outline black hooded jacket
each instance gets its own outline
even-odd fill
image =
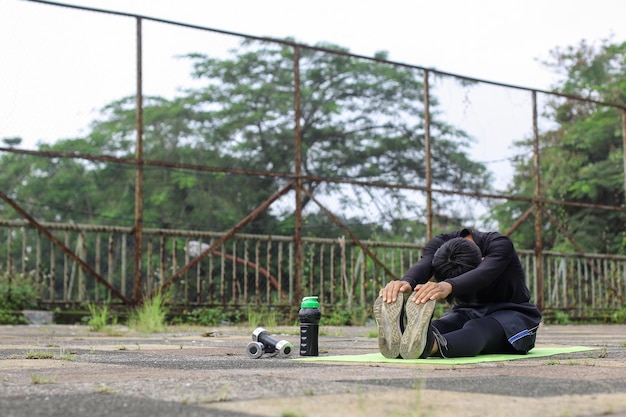
[[[482,253],[483,259],[477,267],[453,278],[445,279],[452,287],[452,292],[448,298],[453,304],[452,309],[443,315],[477,318],[489,316],[498,321],[501,325],[509,342],[517,352],[526,353],[534,347],[536,336],[541,320],[541,313],[534,304],[530,302],[530,292],[525,282],[525,273],[511,240],[503,234],[496,232],[479,232],[468,229],[441,234],[432,239],[426,246],[420,261],[409,269],[402,279],[410,284],[413,288],[430,280],[433,275],[432,259],[437,249],[447,241],[459,237],[465,237],[470,234]]]
[[[525,272],[511,240],[506,236],[498,232],[479,232],[468,229],[439,234],[427,244],[420,261],[409,269],[402,279],[410,284],[413,288],[418,284],[423,284],[430,280],[433,275],[432,259],[437,249],[450,239],[461,237],[466,237],[469,233],[482,252],[483,260],[476,268],[458,276],[444,280],[452,286],[451,298],[458,304],[524,303],[529,302],[530,298],[530,293],[525,281]]]

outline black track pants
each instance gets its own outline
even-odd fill
[[[512,347],[508,342],[503,329],[498,321],[490,317],[483,317],[466,321],[460,324],[458,320],[447,320],[444,318],[437,320],[433,320],[432,325],[437,328],[447,341],[447,346],[440,346],[440,355],[451,358],[456,357],[471,357],[479,354],[512,352]]]

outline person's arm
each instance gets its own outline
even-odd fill
[[[430,280],[433,274],[432,262],[434,255],[438,248],[442,246],[447,239],[444,235],[439,235],[429,241],[424,249],[422,256],[418,262],[406,271],[401,280],[407,282],[411,285],[411,289],[415,288],[416,285],[425,283]]]
[[[515,256],[515,250],[512,241],[507,237],[500,234],[496,234],[487,241],[482,249],[484,257],[481,263],[476,268],[458,276],[443,281],[449,283],[452,287],[451,294],[454,296],[461,296],[467,293],[471,293],[488,285],[498,278],[507,267],[512,258]]]
[[[436,251],[444,242],[450,238],[449,235],[442,234],[430,240],[426,246],[419,261],[408,270],[400,280],[395,280],[390,282],[381,290],[379,294],[385,302],[391,303],[396,301],[399,292],[409,292],[414,289],[417,285],[422,284],[430,280],[432,276],[432,259]]]

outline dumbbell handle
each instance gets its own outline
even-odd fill
[[[265,352],[270,353],[274,352],[274,350],[278,351],[278,355],[281,357],[288,357],[292,352],[294,348],[292,343],[284,340],[278,340],[270,336],[269,332],[263,328],[259,327],[254,330],[252,337],[254,342],[259,342],[265,346]]]

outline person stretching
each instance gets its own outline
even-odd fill
[[[373,309],[378,328],[379,351],[387,358],[415,359],[436,356],[448,358],[473,356],[491,353],[512,353],[527,354],[535,345],[536,333],[541,321],[541,314],[536,305],[530,302],[530,292],[525,282],[525,273],[512,242],[508,237],[498,232],[482,232],[465,229],[440,234],[428,242],[419,261],[409,269],[401,279],[389,282],[380,292]],[[437,300],[446,300],[452,304],[452,308],[438,319],[432,319]]]

